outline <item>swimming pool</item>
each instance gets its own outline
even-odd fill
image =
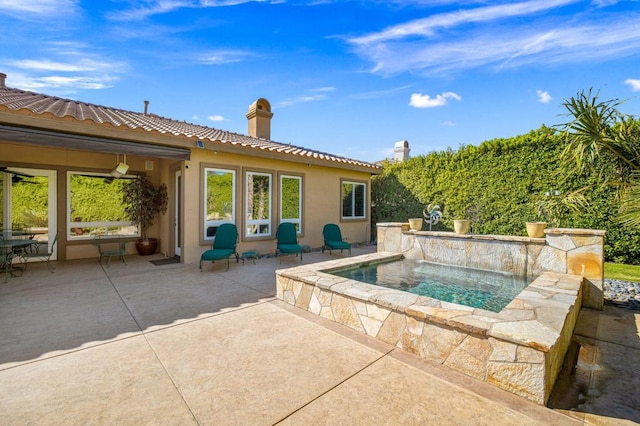
[[[532,280],[510,274],[438,264],[416,259],[404,259],[358,266],[329,272],[334,275],[384,287],[404,291],[421,296],[431,297],[439,300],[491,311],[499,312],[507,306]]]

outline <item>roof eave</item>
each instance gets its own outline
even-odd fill
[[[118,127],[108,123],[97,123],[91,120],[80,121],[72,117],[58,117],[48,113],[38,115],[26,109],[14,110],[0,105],[0,124],[6,124],[17,127],[22,127],[71,135],[112,139],[136,143],[159,145],[192,150],[196,149],[196,141],[203,140],[195,136],[179,135],[171,133],[162,133],[156,130],[132,129],[126,126]],[[375,174],[381,174],[383,169],[375,165],[362,162],[349,162],[354,160],[331,158],[320,158],[278,150],[266,149],[254,145],[203,138],[215,146],[212,150],[294,162],[304,164],[328,167]]]

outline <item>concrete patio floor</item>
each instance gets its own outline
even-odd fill
[[[128,256],[126,264],[114,260],[108,269],[94,260],[55,262],[56,272],[51,274],[44,264],[30,264],[25,274],[0,285],[0,425],[93,424],[316,425],[532,424],[622,424],[640,421],[638,410],[640,358],[639,315],[614,308],[581,314],[580,332],[585,344],[576,374],[568,376],[555,409],[547,408],[457,373],[280,302],[275,297],[275,270],[300,264],[298,258],[264,258],[243,264],[205,264],[203,273],[193,264],[152,265],[149,257]],[[304,255],[304,263],[328,260],[330,255],[315,252]],[[374,251],[374,247],[354,248],[353,255]],[[618,397],[627,399],[615,406]]]

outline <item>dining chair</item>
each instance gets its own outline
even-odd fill
[[[110,260],[112,256],[117,256],[121,258],[122,262],[126,264],[125,256],[127,253],[126,242],[121,235],[99,235],[94,238],[92,244],[97,248],[99,255],[99,261],[102,265],[102,258],[106,256],[107,260],[106,264],[108,268],[110,264]],[[106,248],[107,244],[110,248]],[[115,243],[115,248],[112,247]]]
[[[29,249],[22,250],[20,257],[24,264],[24,270],[26,271],[27,264],[29,259],[39,259],[45,261],[47,266],[52,274],[55,270],[50,261],[51,258],[55,252],[55,247],[57,242],[58,236],[57,232],[52,242],[49,249],[49,245],[48,241],[46,242],[36,243]]]

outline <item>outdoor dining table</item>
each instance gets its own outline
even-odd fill
[[[1,264],[2,264],[5,270],[5,284],[8,280],[9,275],[13,275],[13,271],[18,268],[15,268],[12,264],[13,255],[16,248],[24,249],[36,243],[36,240],[32,239],[16,238],[11,238],[9,239],[0,239],[0,248],[4,249],[0,254],[4,256],[4,258]]]

